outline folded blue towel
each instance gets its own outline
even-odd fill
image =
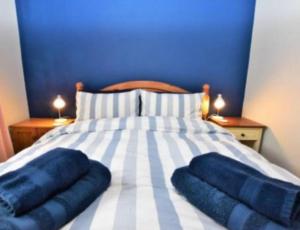
[[[90,171],[66,190],[56,195],[40,206],[21,216],[17,217],[4,217],[0,218],[0,230],[55,230],[60,228],[75,217],[85,209],[100,195],[106,190],[110,183],[111,177],[110,171],[100,163],[95,161],[90,161]]]
[[[275,223],[249,208],[245,205],[234,199],[203,181],[197,177],[191,174],[188,167],[184,167],[176,170],[173,174],[171,180],[175,188],[183,195],[187,198],[187,200],[201,211],[209,216],[217,222],[231,230],[282,230],[286,228]]]
[[[298,224],[300,217],[300,187],[293,184],[268,177],[256,170],[239,162],[216,153],[210,153],[201,156],[195,157],[191,162],[189,166],[190,171],[196,176],[234,198],[246,204],[258,212],[286,226],[292,226]]]
[[[67,188],[71,185],[78,179],[88,172],[90,165],[88,158],[79,151],[61,148],[57,148],[46,153],[30,162],[23,167],[15,171],[10,172],[0,177],[0,216],[17,216],[28,211],[42,203],[55,194]]]

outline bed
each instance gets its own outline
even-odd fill
[[[137,117],[130,117],[99,119],[90,119],[76,122],[67,126],[59,127],[47,133],[35,144],[19,153],[4,163],[0,164],[0,175],[18,168],[47,151],[56,147],[63,147],[82,150],[89,158],[100,161],[112,171],[112,180],[111,185],[105,193],[96,200],[83,212],[62,229],[66,230],[91,229],[224,229],[224,228],[188,203],[184,198],[177,193],[170,181],[170,177],[176,168],[187,165],[194,156],[215,151],[249,165],[270,176],[300,185],[300,180],[284,169],[272,164],[255,151],[243,145],[236,140],[233,135],[224,129],[214,124],[199,118],[183,118],[156,116],[141,116]],[[120,91],[139,88],[162,92],[186,93],[187,91],[178,87],[161,83],[151,84],[147,82],[133,82],[113,85],[105,88],[103,92]],[[77,90],[83,90],[83,84],[77,83]],[[204,89],[208,94],[207,85]]]

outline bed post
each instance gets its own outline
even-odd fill
[[[210,88],[209,84],[204,84],[203,87],[203,92],[204,94],[202,98],[201,106],[202,118],[205,120],[209,119],[208,118],[209,111],[210,99]]]
[[[83,91],[84,88],[84,84],[82,82],[78,82],[75,84],[76,90],[77,91]]]

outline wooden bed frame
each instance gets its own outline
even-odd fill
[[[126,81],[128,82],[115,83],[117,84],[110,85],[104,88],[100,89],[100,92],[108,93],[112,93],[132,90],[137,89],[141,89],[154,92],[167,93],[188,93],[190,92],[182,88],[169,84],[163,82],[155,81]],[[207,119],[209,111],[209,107],[210,95],[209,90],[210,92],[210,87],[207,83],[202,86],[202,91],[204,95],[202,99],[201,108],[203,119]],[[76,85],[76,90],[79,91],[84,91],[84,84],[81,82],[77,82]]]

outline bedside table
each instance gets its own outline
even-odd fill
[[[71,124],[75,120],[73,119],[67,119],[67,121],[63,123],[55,123],[55,119],[49,118],[32,118],[9,126],[10,133],[15,153],[19,152],[25,148],[30,146],[36,141],[43,135],[50,130],[56,127],[63,125]]]
[[[227,122],[223,122],[218,120],[215,120],[211,119],[209,120],[219,125],[233,133],[236,138],[242,143],[252,148],[257,151],[260,151],[261,144],[264,130],[266,126],[246,118],[236,117],[224,117],[224,119],[228,121]]]

